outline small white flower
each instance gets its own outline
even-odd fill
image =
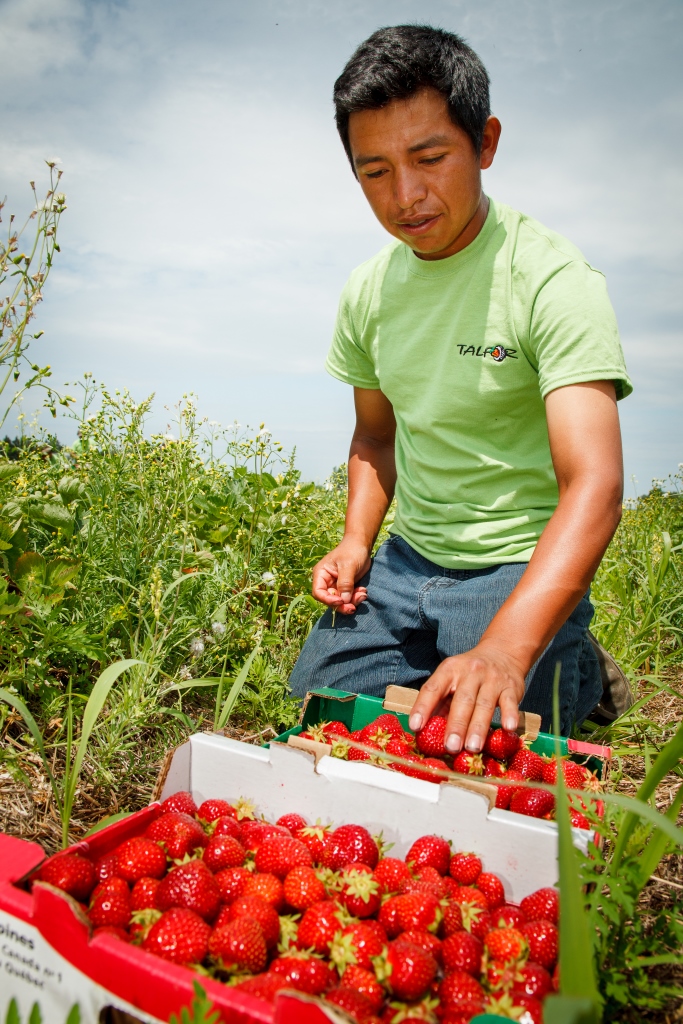
[[[186,681],[192,678],[192,674],[190,669],[188,665],[184,665],[180,667],[178,673],[178,677],[180,681]]]
[[[164,439],[170,442],[175,442],[176,439],[173,434],[169,433],[163,435]]]
[[[270,587],[274,586],[276,577],[272,572],[267,571],[262,574],[261,579],[266,585]]]
[[[281,506],[283,509],[287,507],[288,507],[288,502],[286,499],[281,502]]]
[[[46,162],[49,166],[53,166],[62,164],[62,159],[57,156],[47,157]]]
[[[287,515],[283,515],[281,518],[281,524],[284,526],[286,523],[288,518]]]
[[[211,630],[214,636],[219,637],[224,635],[226,631],[226,625],[220,622],[213,622],[211,625]]]
[[[196,658],[200,656],[204,653],[205,649],[205,645],[204,641],[199,638],[195,638],[191,643],[189,649],[191,656]]]

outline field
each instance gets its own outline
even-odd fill
[[[192,395],[182,398],[170,433],[151,437],[144,431],[151,400],[136,404],[128,393],[112,393],[85,374],[66,413],[77,420],[78,442],[68,448],[41,432],[5,440],[0,483],[0,829],[57,850],[104,820],[147,804],[164,752],[197,730],[219,730],[257,744],[296,722],[299,707],[289,698],[286,679],[319,609],[308,595],[311,566],[336,543],[342,530],[346,482],[343,467],[322,487],[302,481],[294,463],[263,427],[253,436],[202,422]],[[683,801],[680,723],[683,709],[683,499],[680,474],[625,509],[622,523],[592,587],[596,633],[631,677],[639,701],[614,727],[593,730],[590,738],[615,748],[611,783],[616,794],[639,795],[673,827]],[[680,830],[660,831],[653,816],[630,818],[628,805],[608,804],[605,851],[586,866],[596,970],[607,1021],[681,1021],[683,879]],[[45,385],[44,371],[36,368],[37,383]],[[667,745],[667,765],[656,756]]]

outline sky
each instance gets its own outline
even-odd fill
[[[333,82],[358,43],[381,25],[420,21],[457,31],[481,54],[492,80],[492,106],[504,128],[494,167],[483,175],[486,192],[569,237],[606,276],[635,390],[621,405],[628,496],[646,491],[652,479],[667,477],[683,460],[682,339],[683,87],[683,7],[678,0],[371,0],[336,3],[296,0],[0,0],[0,40],[4,65],[0,159],[0,192],[19,219],[32,208],[28,180],[48,181],[44,158],[60,157],[68,206],[60,228],[61,252],[45,289],[34,359],[51,363],[56,386],[89,372],[112,388],[128,388],[137,400],[156,393],[150,429],[164,429],[182,393],[197,393],[200,413],[226,424],[266,425],[288,450],[294,447],[304,477],[320,480],[345,459],[353,423],[352,389],[325,375],[323,367],[341,289],[350,271],[389,241],[362,198],[335,132],[331,99]],[[72,424],[59,421],[57,434],[68,440]]]

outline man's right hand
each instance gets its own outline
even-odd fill
[[[360,603],[367,599],[366,588],[356,586],[356,581],[362,578],[369,569],[371,562],[370,550],[364,543],[344,538],[338,546],[321,560],[313,569],[312,595],[319,601],[343,614],[353,614]]]

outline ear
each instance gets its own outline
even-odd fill
[[[480,158],[480,165],[481,169],[486,169],[490,167],[495,156],[502,129],[501,124],[497,117],[489,116],[484,129],[482,140],[482,146]]]

